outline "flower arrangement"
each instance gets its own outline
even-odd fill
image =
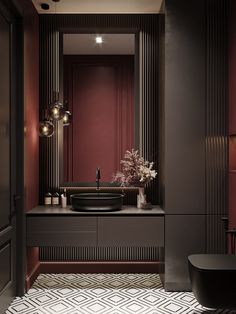
[[[136,150],[132,149],[131,151],[127,150],[124,156],[124,160],[121,160],[122,170],[121,172],[117,172],[113,178],[113,182],[117,182],[121,184],[121,186],[128,186],[143,187],[148,183],[154,179],[156,177],[157,173],[153,168],[154,163],[144,160],[144,158],[140,156],[138,150]]]

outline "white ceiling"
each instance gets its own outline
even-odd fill
[[[128,13],[132,14],[145,13],[158,13],[161,11],[161,7],[164,0],[60,0],[60,2],[54,2],[51,0],[32,0],[35,7],[39,14],[83,14],[88,13],[92,14],[107,13],[112,13],[110,14],[119,13]],[[40,6],[42,2],[49,4],[50,8],[49,10],[42,10]]]
[[[95,39],[97,34],[63,34],[63,54],[70,55],[133,55],[135,50],[135,38],[134,34],[99,34],[103,39],[103,44],[96,44]]]

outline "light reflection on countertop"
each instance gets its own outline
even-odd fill
[[[158,205],[153,205],[151,209],[140,209],[134,206],[130,205],[130,206],[126,205],[122,206],[122,209],[117,211],[83,211],[83,212],[73,210],[71,206],[67,206],[66,208],[62,208],[61,206],[50,206],[40,205],[35,207],[31,210],[26,213],[27,216],[31,216],[51,215],[64,215],[87,216],[126,216],[138,215],[149,216],[161,216],[165,215],[165,213],[163,209]]]

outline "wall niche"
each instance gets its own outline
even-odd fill
[[[160,46],[159,42],[160,32],[164,28],[160,27],[160,21],[164,22],[159,15],[150,14],[146,15],[127,15],[114,14],[88,15],[90,14],[72,15],[61,14],[59,15],[40,15],[40,61],[40,114],[51,103],[54,101],[55,91],[59,91],[62,82],[60,82],[60,71],[61,63],[60,53],[62,50],[62,42],[61,37],[63,33],[95,33],[99,32],[116,33],[134,33],[137,39],[135,48],[139,52],[135,62],[139,70],[134,82],[135,98],[139,104],[139,111],[134,114],[139,116],[139,135],[135,139],[141,153],[145,158],[154,162],[159,173],[160,172],[159,143],[160,130],[159,129],[159,96],[160,86],[159,82]],[[44,194],[48,191],[59,190],[63,183],[60,179],[60,174],[63,170],[63,166],[60,158],[62,137],[63,137],[62,127],[60,123],[56,123],[53,137],[40,139],[40,203],[42,203]],[[159,184],[159,179],[152,182],[147,188],[147,192],[150,202],[157,205],[160,201]],[[136,192],[132,190],[126,193],[125,204],[134,204],[136,200]],[[75,192],[79,191],[80,187],[72,183]],[[63,99],[62,90],[60,90],[60,98]]]

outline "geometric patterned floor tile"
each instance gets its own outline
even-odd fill
[[[203,308],[196,300],[191,292],[165,292],[162,286],[159,275],[155,274],[40,274],[31,289],[21,298],[17,297],[12,303],[5,314],[109,314],[170,314],[174,313],[181,314],[197,314],[206,313],[227,314],[232,313],[236,314],[236,311],[222,310],[208,310]]]

